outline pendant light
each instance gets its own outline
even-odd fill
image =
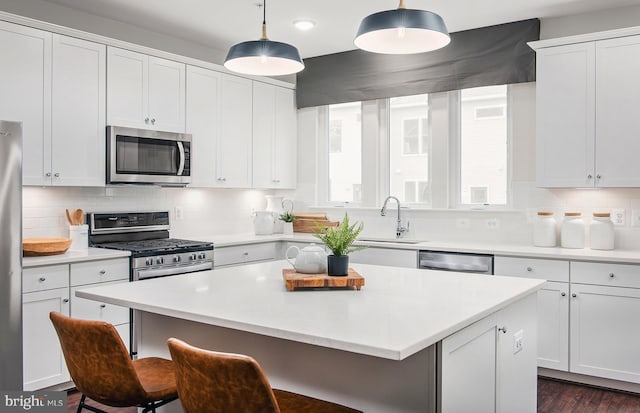
[[[400,0],[398,9],[375,13],[363,18],[354,41],[355,45],[359,48],[370,52],[388,54],[411,54],[427,52],[442,48],[450,42],[449,34],[442,17],[435,13],[426,10],[406,9],[404,0]]]
[[[263,1],[263,9],[262,35],[260,39],[255,41],[247,41],[233,45],[230,49],[224,63],[225,67],[230,70],[239,73],[251,75],[266,76],[274,76],[292,74],[299,72],[304,69],[304,65],[296,47],[285,43],[272,41],[267,38],[266,27],[266,0]]]

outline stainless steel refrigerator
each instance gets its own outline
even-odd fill
[[[22,171],[22,125],[18,122],[0,121],[0,390],[23,390],[22,331]]]

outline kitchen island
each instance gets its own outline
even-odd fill
[[[340,290],[286,291],[281,269],[290,267],[285,260],[81,290],[75,294],[80,297],[133,308],[142,312],[139,356],[169,356],[165,340],[175,336],[202,348],[252,355],[263,366],[273,386],[341,403],[368,412],[425,412],[504,411],[536,412],[536,294],[545,281],[519,278],[478,275],[356,264],[351,266],[367,279],[362,291]],[[171,403],[166,410],[180,411],[178,403]]]

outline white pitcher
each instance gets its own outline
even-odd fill
[[[275,217],[273,211],[256,211],[254,219],[254,231],[256,235],[269,235],[273,234],[274,230]]]

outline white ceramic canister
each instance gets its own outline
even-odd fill
[[[72,241],[70,248],[70,250],[84,251],[88,250],[88,225],[69,225],[69,237]]]
[[[533,240],[534,246],[543,247],[555,247],[557,244],[557,225],[553,212],[539,211],[534,223]]]
[[[256,235],[269,235],[273,234],[274,230],[274,221],[275,223],[274,213],[271,211],[256,211],[254,219],[254,231]]]
[[[613,222],[610,217],[610,213],[593,213],[593,217],[590,226],[590,248],[597,250],[613,250],[614,248],[615,231]]]
[[[561,246],[565,248],[585,248],[585,226],[580,212],[565,212],[561,230]]]
[[[274,224],[273,233],[283,233],[284,227],[284,222],[279,219],[280,215],[284,213],[283,202],[283,197],[279,196],[267,195],[265,197],[267,201],[266,211],[270,211],[274,213],[276,220]]]

